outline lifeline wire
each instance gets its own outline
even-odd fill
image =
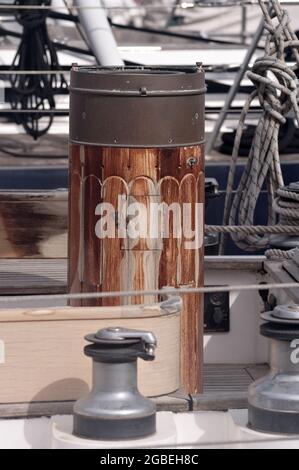
[[[25,295],[15,296],[0,296],[0,302],[9,303],[22,301],[41,300],[83,299],[98,298],[130,297],[144,295],[144,296],[161,295],[175,295],[184,294],[225,292],[261,290],[284,289],[299,289],[299,284],[295,282],[291,282],[289,283],[280,283],[258,284],[239,285],[196,287],[182,287],[176,288],[168,287],[161,289],[145,290],[123,291],[100,292],[88,293],[58,294]]]

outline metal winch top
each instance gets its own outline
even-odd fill
[[[155,337],[152,332],[129,329],[118,327],[110,327],[105,329],[100,330],[96,333],[87,335],[85,339],[93,344],[85,347],[84,351],[86,355],[95,358],[101,358],[103,361],[110,362],[121,360],[123,356],[120,357],[120,351],[123,352],[123,349],[127,349],[128,356],[124,356],[127,358],[135,358],[139,357],[145,360],[152,360],[155,358],[154,354],[157,343]]]
[[[89,335],[85,337],[91,344],[84,347],[84,353],[93,359],[93,380],[91,393],[76,402],[74,408],[74,417],[73,434],[82,438],[110,440],[136,438],[148,436],[156,431],[156,411],[155,406],[151,401],[140,394],[137,388],[137,359],[153,360],[156,346],[156,339],[153,333],[146,331],[136,330],[117,327],[110,327]]]
[[[285,305],[279,305],[275,307],[272,311],[261,314],[261,318],[264,320],[282,325],[286,323],[299,327],[299,305],[295,304],[289,304]]]
[[[268,321],[260,326],[260,330],[261,334],[270,339],[270,370],[269,374],[250,385],[248,398],[249,404],[249,426],[260,431],[267,432],[295,434],[299,433],[299,306],[294,304],[276,306],[273,311],[261,314],[261,318]]]

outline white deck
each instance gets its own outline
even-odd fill
[[[157,417],[157,433],[150,437],[138,440],[120,441],[96,441],[81,439],[72,436],[72,416],[55,416],[51,418],[47,418],[8,420],[0,420],[0,449],[45,449],[49,448],[66,449],[93,449],[134,448],[187,448],[191,449],[202,448],[230,448],[235,449],[276,448],[290,448],[299,449],[299,436],[291,436],[260,433],[247,428],[247,410],[231,410],[227,412],[194,412],[184,413],[158,412]]]

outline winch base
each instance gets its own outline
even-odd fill
[[[73,429],[73,434],[78,437],[89,439],[112,440],[126,439],[139,438],[149,436],[156,432],[156,415],[154,414],[147,416],[135,418],[121,419],[103,419],[80,415],[81,414],[74,414]]]
[[[284,434],[299,434],[299,412],[289,411],[280,411],[263,409],[250,405],[248,407],[248,427],[255,430],[264,432]]]

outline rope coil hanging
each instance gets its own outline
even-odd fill
[[[276,224],[278,215],[282,215],[281,211],[288,215],[288,225],[294,225],[294,219],[299,219],[299,202],[297,195],[292,197],[292,191],[288,191],[288,196],[293,200],[286,205],[281,201],[281,197],[284,185],[279,156],[278,145],[278,135],[280,126],[286,122],[286,116],[292,111],[298,124],[299,118],[297,78],[294,70],[299,67],[299,41],[292,29],[287,11],[281,8],[278,0],[269,0],[269,8],[265,6],[263,0],[258,0],[264,16],[264,26],[267,31],[264,56],[257,59],[247,75],[257,88],[248,97],[241,114],[233,148],[232,161],[228,178],[224,214],[223,225],[236,226],[254,226],[256,207],[263,185],[266,185],[268,192],[268,218],[267,223],[270,227]],[[233,189],[240,144],[247,114],[252,102],[258,98],[263,111],[258,123],[252,143],[248,159],[234,196]],[[239,231],[231,235],[235,243],[241,248],[248,251],[254,251],[267,248],[269,244],[269,236],[256,229],[256,233]],[[286,48],[291,49],[295,62],[293,67],[285,63],[285,55]],[[220,254],[224,249],[224,237],[222,234],[220,246]],[[286,222],[282,218],[281,225]]]

